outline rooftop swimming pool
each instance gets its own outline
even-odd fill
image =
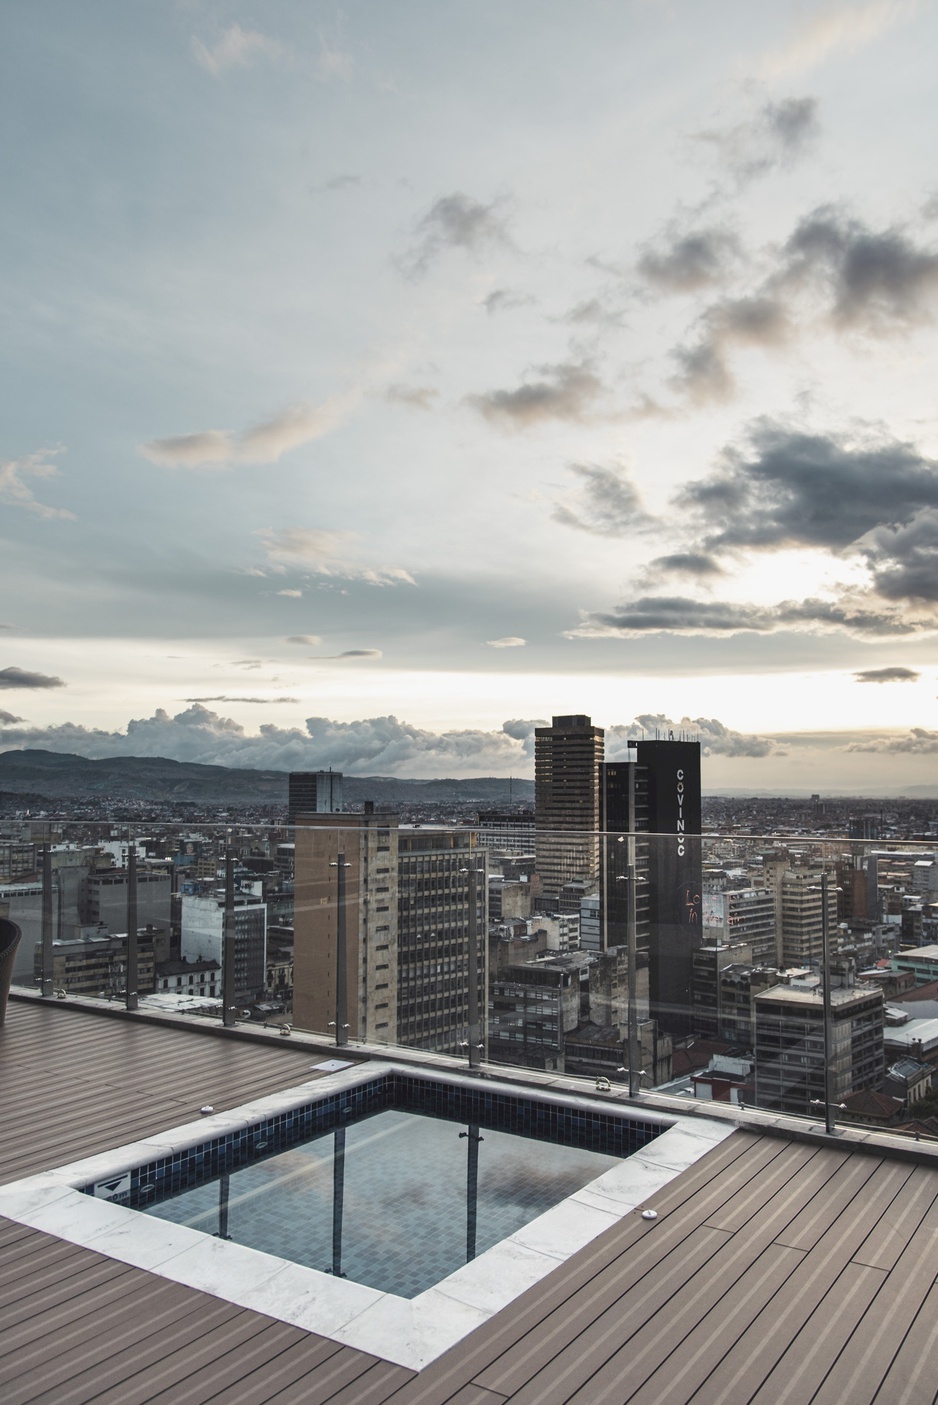
[[[225,1114],[213,1115],[125,1147],[0,1188],[0,1213],[104,1254],[412,1368],[421,1368],[638,1206],[734,1130],[728,1122],[644,1112],[613,1098],[602,1100],[401,1065],[370,1063],[337,1071]]]
[[[595,1151],[541,1142],[512,1133],[389,1109],[352,1123],[153,1203],[153,1192],[142,1191],[142,1206],[148,1213],[406,1298],[415,1297],[616,1165],[616,1158]]]

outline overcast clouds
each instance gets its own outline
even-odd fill
[[[0,531],[3,537],[5,743],[111,755],[114,749],[247,765],[327,764],[416,775],[530,771],[529,733],[496,719],[591,711],[617,746],[643,718],[696,718],[720,784],[790,787],[797,752],[781,734],[812,733],[817,785],[861,789],[893,761],[897,784],[915,782],[938,729],[938,428],[934,392],[938,321],[938,227],[933,152],[938,5],[884,0],[783,3],[515,0],[510,4],[207,0],[141,6],[38,0],[0,13],[2,131]]]

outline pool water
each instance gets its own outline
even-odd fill
[[[618,1157],[399,1110],[385,1110],[189,1189],[145,1208],[145,1212],[407,1298],[416,1296],[620,1162]]]

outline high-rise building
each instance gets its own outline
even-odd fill
[[[824,925],[822,895],[823,871],[819,869],[790,867],[786,859],[766,864],[766,882],[775,888],[777,908],[778,938],[782,964],[792,968],[820,963],[823,955],[823,937]],[[832,941],[836,930],[837,918],[837,897],[835,881],[832,877],[828,885],[827,906],[828,929]]]
[[[232,915],[231,953],[234,967],[233,994],[237,1004],[246,1005],[263,997],[266,984],[266,949],[267,909],[262,899],[254,894],[235,893]],[[182,959],[189,961],[217,961],[223,969],[225,958],[225,898],[222,892],[205,895],[183,893],[181,901],[180,952]]]
[[[507,812],[494,810],[478,811],[478,842],[480,846],[503,853],[534,854],[536,829],[534,813],[529,810]]]
[[[295,824],[297,815],[320,813],[341,813],[343,808],[343,774],[330,769],[311,772],[290,772],[288,783],[288,824]]]
[[[651,1014],[665,1030],[678,1035],[691,1032],[693,952],[701,940],[701,804],[700,743],[670,739],[635,741],[626,760],[602,766],[603,871],[601,889],[605,906],[605,945],[626,945],[629,919],[629,876],[632,869],[637,946],[648,949]],[[629,842],[628,834],[648,836]]]
[[[777,895],[774,887],[741,887],[738,879],[709,882],[704,885],[702,914],[703,940],[708,943],[724,944],[742,942],[750,944],[752,951],[751,960],[757,964],[767,963],[777,967],[780,960],[777,939]]]
[[[298,1027],[327,1033],[335,1025],[338,940],[337,864],[345,863],[345,952],[348,1037],[454,1054],[466,1052],[470,1019],[470,984],[474,974],[479,1010],[484,1010],[486,967],[487,858],[470,831],[401,826],[396,816],[374,812],[367,804],[364,815],[305,815],[296,826],[294,937],[294,1021]]]
[[[487,879],[485,851],[476,846],[472,832],[401,827],[399,833],[398,872],[398,1042],[405,1046],[452,1054],[462,1053],[470,1024],[470,982],[474,980],[480,1017],[484,1008],[486,985],[486,925]]]
[[[543,896],[548,899],[557,898],[565,885],[573,879],[598,883],[600,867],[601,791],[601,770],[604,752],[604,730],[592,725],[590,716],[582,715],[554,716],[552,726],[535,729],[536,870]]]
[[[294,1023],[300,1028],[325,1033],[333,1032],[338,1018],[336,992],[339,926],[339,863],[344,864],[343,919],[347,1037],[379,1043],[398,1043],[397,1013],[398,955],[397,927],[398,823],[396,816],[378,812],[368,805],[364,814],[340,815],[302,811],[295,829],[294,920]]]
[[[823,1103],[825,1096],[824,1059],[824,1003],[821,989],[782,984],[755,995],[755,1074],[756,1100],[760,1107],[807,1115],[817,1112],[812,1103]],[[851,1092],[881,1089],[885,1072],[883,999],[881,990],[858,987],[831,989],[830,1069],[832,1102],[839,1103]]]

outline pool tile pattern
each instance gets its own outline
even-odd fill
[[[348,1087],[326,1093],[304,1105],[279,1112],[251,1126],[239,1128],[131,1169],[129,1183],[123,1177],[119,1188],[109,1191],[107,1182],[93,1182],[80,1187],[86,1194],[99,1196],[135,1209],[143,1207],[289,1149],[317,1135],[386,1109],[409,1111],[621,1157],[629,1156],[666,1130],[662,1123],[640,1121],[619,1112],[565,1105],[561,1099],[492,1089],[482,1082],[468,1086],[462,1082],[392,1069],[375,1074]]]

